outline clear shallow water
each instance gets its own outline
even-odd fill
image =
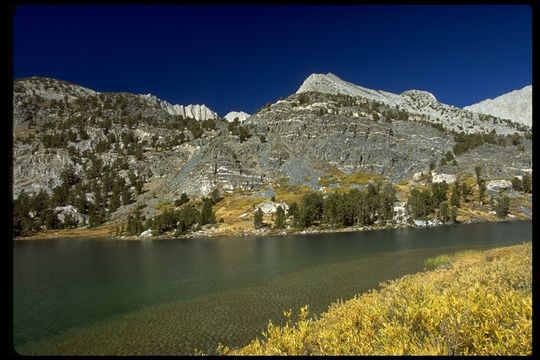
[[[301,305],[309,304],[312,312],[318,314],[339,298],[348,299],[357,294],[377,287],[379,282],[422,270],[424,258],[466,249],[480,249],[532,241],[532,221],[511,223],[474,224],[425,229],[406,229],[345,233],[298,235],[271,237],[220,238],[144,241],[59,240],[15,242],[13,258],[14,282],[14,343],[16,350],[24,354],[190,354],[196,348],[211,353],[219,342],[229,346],[242,346],[265,329],[270,319],[275,323],[281,323],[283,310],[291,308],[296,312]]]

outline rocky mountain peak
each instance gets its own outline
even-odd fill
[[[238,112],[236,111],[232,111],[228,113],[227,113],[224,118],[229,122],[233,122],[235,118],[238,118],[239,122],[243,122],[244,121],[251,116],[249,114],[242,111]]]
[[[436,97],[431,93],[426,91],[413,89],[412,90],[408,90],[401,93],[401,96],[407,97],[409,98],[420,99],[424,101],[435,102],[437,101]]]
[[[29,77],[14,80],[14,94],[21,96],[37,96],[47,100],[64,100],[65,96],[69,98],[91,96],[99,95],[99,92],[65,81],[51,78],[41,77]]]
[[[362,97],[367,99],[385,103],[393,106],[405,104],[405,102],[399,95],[383,91],[375,90],[363,87],[343,80],[331,73],[326,74],[312,74],[305,80],[296,93],[311,92],[309,91],[333,94],[339,94],[357,97]]]
[[[180,115],[184,117],[192,118],[199,121],[211,119],[216,119],[219,117],[217,113],[213,111],[204,104],[201,105],[197,104],[193,105],[191,104],[186,106],[182,105],[174,104],[174,105],[151,94],[138,95],[151,103],[156,104],[168,113],[172,115]]]
[[[521,89],[515,90],[492,99],[487,99],[475,104],[464,107],[465,110],[468,110],[473,112],[487,114],[507,119],[524,124],[528,126],[532,126],[532,85],[528,85]]]

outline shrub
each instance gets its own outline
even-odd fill
[[[450,263],[450,257],[447,255],[440,255],[440,256],[429,258],[424,261],[424,264],[427,269],[438,267],[444,265],[446,265]]]
[[[287,320],[284,326],[269,324],[262,340],[256,339],[239,349],[218,346],[218,353],[226,355],[458,355],[532,355],[532,247],[529,243],[504,248],[489,250],[477,256],[473,254],[464,255],[463,262],[460,257],[451,262],[453,266],[406,276],[400,279],[383,283],[381,290],[374,290],[345,302],[336,302],[316,320],[308,318],[308,307],[301,308],[299,319],[294,325],[290,323],[291,311],[285,312]],[[433,263],[445,261],[444,257],[438,257]]]

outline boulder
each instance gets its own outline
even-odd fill
[[[255,206],[254,212],[258,210],[259,208],[265,214],[275,213],[276,212],[278,207],[281,206],[285,212],[287,211],[289,207],[286,203],[282,202],[278,202],[266,201],[259,204]]]
[[[439,183],[446,182],[447,184],[454,183],[456,180],[456,175],[454,174],[443,174],[445,173],[438,174],[433,171],[431,172],[432,176],[432,182],[435,183]]]
[[[394,212],[393,220],[398,224],[406,224],[407,222],[408,217],[406,211],[406,202],[401,202],[396,204],[393,208]]]
[[[81,226],[86,224],[88,219],[88,216],[80,213],[75,207],[71,205],[66,205],[68,206],[55,207],[54,210],[56,212],[58,220],[64,223],[66,215],[67,216],[71,216],[71,218],[76,220],[78,222],[78,226]]]
[[[149,238],[153,236],[152,231],[151,229],[148,229],[144,231],[140,234],[140,237],[145,238]]]
[[[489,192],[497,192],[501,190],[503,190],[512,189],[512,185],[511,181],[507,180],[491,180],[486,182],[486,190]]]

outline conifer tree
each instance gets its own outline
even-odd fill
[[[254,225],[256,229],[258,229],[262,228],[263,224],[263,213],[261,209],[259,208],[258,208],[254,215]]]
[[[486,190],[486,185],[484,180],[482,179],[480,179],[478,184],[479,188],[479,203],[482,205]]]
[[[280,229],[284,228],[285,226],[285,213],[282,207],[280,206],[278,206],[276,210],[276,217],[275,224],[275,228]],[[261,221],[262,223],[262,218]]]
[[[201,225],[212,224],[216,222],[215,217],[215,215],[212,208],[213,203],[211,199],[206,197],[203,201],[203,206],[201,212]]]

